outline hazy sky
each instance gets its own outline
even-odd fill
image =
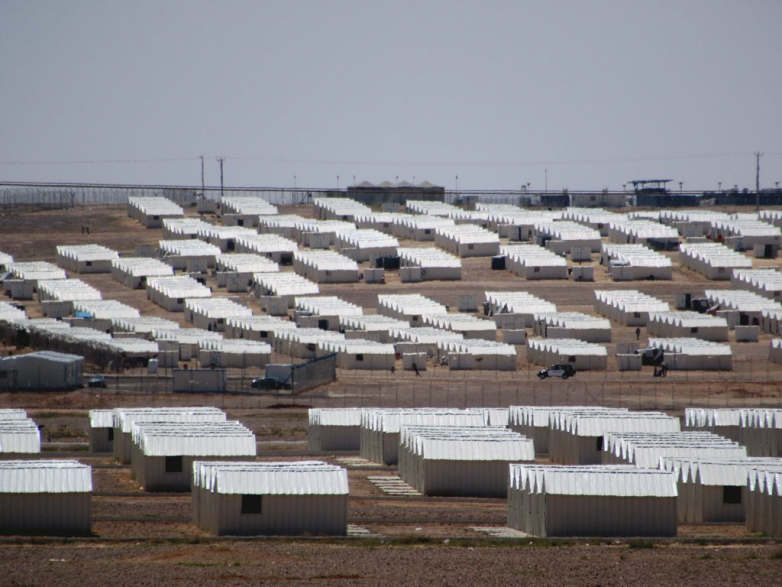
[[[769,188],[782,179],[782,0],[573,0],[445,1],[297,0],[131,1],[1,0],[0,5],[0,180],[116,182],[200,185],[200,154],[206,158],[206,184],[219,185],[218,155],[225,157],[225,185],[293,186],[330,187],[361,181],[428,181],[462,189],[517,189],[524,182],[543,189],[547,170],[549,189],[616,189],[631,178],[664,177],[684,182],[684,190],[754,185],[755,151],[763,151],[761,185]]]

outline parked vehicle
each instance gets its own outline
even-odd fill
[[[102,375],[96,375],[88,378],[88,388],[107,388],[107,383],[105,377]]]
[[[255,389],[276,390],[286,389],[291,389],[291,384],[286,381],[282,381],[276,378],[270,377],[255,379],[251,382],[251,387]]]
[[[550,377],[559,377],[562,379],[566,379],[575,376],[576,371],[572,364],[557,364],[545,369],[538,371],[538,378],[543,379]]]

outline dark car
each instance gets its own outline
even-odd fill
[[[289,382],[280,380],[272,377],[254,379],[251,384],[251,387],[257,389],[273,390],[290,389],[291,387]]]
[[[89,388],[107,388],[107,383],[105,377],[102,375],[96,375],[89,378],[87,383]]]
[[[548,377],[558,377],[565,379],[575,376],[576,372],[575,368],[570,364],[557,364],[545,369],[538,371],[538,376],[540,379],[544,379]]]

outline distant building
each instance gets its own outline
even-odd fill
[[[82,385],[83,357],[50,351],[40,351],[32,353],[0,359],[0,390],[24,390],[41,391],[74,389]]]
[[[425,182],[415,185],[404,181],[399,183],[383,182],[376,185],[365,181],[347,188],[347,197],[370,206],[389,203],[403,205],[409,200],[445,201],[445,188]]]

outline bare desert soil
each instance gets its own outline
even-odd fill
[[[1,393],[0,407],[23,407],[42,428],[43,458],[71,457],[93,466],[93,536],[69,538],[0,536],[0,585],[218,585],[277,584],[292,585],[650,585],[779,584],[782,573],[782,543],[747,534],[742,525],[696,525],[680,527],[678,540],[543,541],[531,538],[492,538],[474,527],[502,528],[505,523],[505,500],[386,496],[367,477],[397,474],[394,467],[350,468],[349,524],[363,528],[364,534],[343,539],[299,538],[224,539],[207,536],[190,523],[191,506],[189,494],[151,494],[140,490],[128,467],[116,465],[109,456],[87,453],[88,409],[124,406],[215,405],[254,430],[259,443],[259,460],[322,459],[339,465],[342,455],[309,453],[306,446],[307,407],[348,406],[502,406],[527,404],[608,405],[664,410],[679,416],[687,406],[782,406],[782,367],[767,362],[770,335],[761,335],[759,343],[732,343],[735,371],[727,373],[671,372],[665,380],[652,378],[649,368],[639,373],[618,373],[613,357],[606,372],[581,372],[571,381],[539,381],[535,375],[539,367],[526,362],[525,347],[517,347],[519,371],[511,373],[450,372],[448,368],[431,365],[418,377],[397,365],[396,373],[339,372],[337,381],[298,396],[171,394],[166,383],[134,370],[110,375],[108,389],[55,393]],[[712,282],[679,267],[672,282],[611,283],[602,266],[595,264],[596,282],[527,282],[506,271],[492,271],[486,258],[464,260],[463,281],[404,284],[390,271],[385,285],[359,284],[322,285],[322,294],[339,296],[374,311],[378,293],[421,293],[455,308],[460,295],[495,290],[524,290],[555,302],[560,310],[594,313],[592,302],[595,288],[638,289],[674,304],[676,294],[731,287],[728,282]],[[140,245],[156,245],[163,231],[143,229],[119,207],[93,207],[59,211],[0,212],[0,249],[20,260],[55,260],[56,245],[98,243],[132,256]],[[78,276],[101,290],[105,299],[116,299],[140,309],[143,314],[161,316],[188,325],[181,314],[169,313],[148,301],[143,290],[128,290],[104,274]],[[635,341],[635,329],[613,324],[612,357],[616,343]],[[230,376],[247,383],[261,372],[232,370]],[[30,317],[41,316],[39,304],[24,302]],[[311,215],[311,207],[299,207],[280,211]],[[237,296],[259,313],[256,299]],[[0,354],[30,350],[5,347],[0,343]],[[756,261],[756,265],[780,265],[775,261]],[[215,295],[228,295],[212,283]]]

